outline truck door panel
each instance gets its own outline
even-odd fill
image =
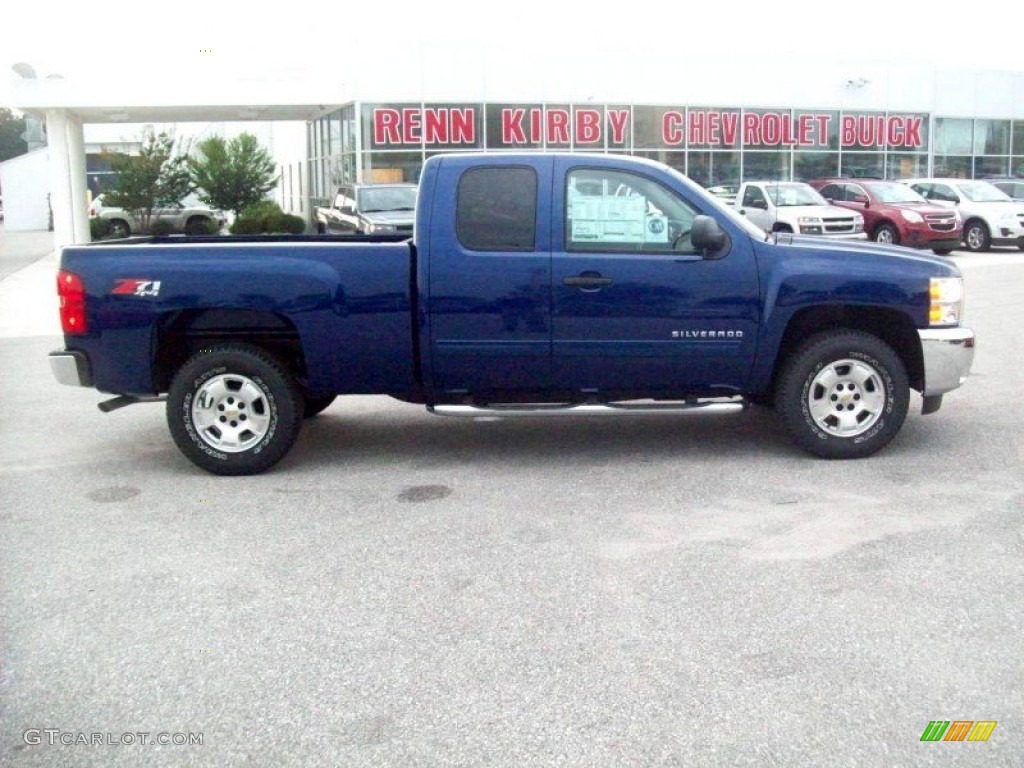
[[[430,234],[429,301],[433,387],[435,392],[452,394],[547,389],[550,385],[551,348],[550,313],[551,255],[547,227],[537,227],[538,220],[547,223],[551,190],[549,157],[528,164],[511,164],[497,157],[482,166],[479,159],[445,158],[439,171],[432,228]]]
[[[693,251],[687,234],[699,206],[655,178],[609,169],[580,167],[578,158],[558,158],[555,166],[554,207],[552,285],[553,386],[582,392],[679,393],[719,392],[724,395],[744,385],[755,349],[759,287],[750,239],[736,236],[725,257],[710,260]]]

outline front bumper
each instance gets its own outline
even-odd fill
[[[89,387],[93,385],[92,374],[88,358],[83,352],[62,350],[49,353],[49,359],[51,371],[58,383],[65,385]]]
[[[967,379],[974,356],[975,334],[971,329],[959,328],[919,330],[924,364],[924,389],[922,393],[924,397],[938,396],[957,388]]]

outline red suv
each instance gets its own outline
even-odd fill
[[[947,254],[960,245],[963,224],[956,211],[931,204],[909,186],[893,181],[858,179],[824,179],[810,182],[828,201],[838,206],[853,210],[864,216],[864,228],[870,237],[877,242],[903,245],[914,248],[928,248],[941,255]]]

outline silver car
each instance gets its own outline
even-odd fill
[[[219,229],[223,227],[226,222],[225,214],[221,211],[213,209],[194,198],[189,197],[174,206],[154,209],[152,222],[160,221],[169,224],[171,231],[191,235],[205,234],[209,221]],[[90,218],[99,217],[110,222],[112,235],[122,238],[137,234],[143,234],[141,224],[127,211],[123,209],[104,205],[104,195],[100,194],[94,200],[89,209]]]

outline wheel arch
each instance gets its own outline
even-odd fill
[[[204,346],[227,343],[244,343],[260,348],[277,359],[300,384],[307,376],[306,359],[298,330],[287,317],[269,311],[223,308],[203,308],[164,313],[155,323],[152,354],[153,378],[156,391],[166,391],[177,370]]]
[[[774,391],[780,370],[796,350],[810,337],[823,331],[854,330],[868,333],[880,339],[893,349],[903,363],[911,388],[920,391],[924,386],[924,364],[919,335],[916,326],[906,314],[891,308],[848,305],[824,305],[804,308],[796,312],[790,319],[784,332],[775,360],[768,391]]]

